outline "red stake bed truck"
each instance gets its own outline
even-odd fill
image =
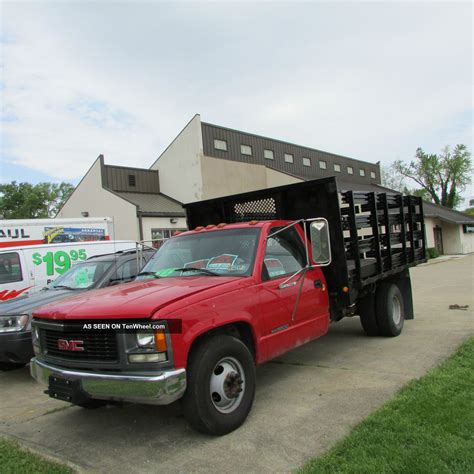
[[[347,316],[359,315],[364,329],[369,336],[398,336],[405,320],[414,318],[409,268],[426,260],[422,202],[418,197],[369,192],[339,191],[333,177],[204,201],[185,205],[190,230],[168,240],[144,268],[137,281],[108,289],[97,290],[44,307],[34,314],[33,331],[35,356],[31,363],[32,376],[47,386],[49,396],[89,408],[120,401],[154,404],[169,404],[181,398],[185,417],[193,427],[203,432],[221,435],[236,429],[245,421],[253,403],[256,383],[255,366],[326,334],[330,323]]]

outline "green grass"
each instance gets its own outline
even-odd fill
[[[431,370],[423,377],[410,383],[400,391],[397,396],[354,428],[350,434],[324,455],[309,462],[300,472],[305,473],[457,473],[474,473],[474,338],[471,338],[449,359],[437,368]]]
[[[73,473],[73,470],[67,466],[47,460],[38,455],[20,447],[18,443],[4,438],[0,438],[0,472],[3,474],[32,473],[57,474]]]

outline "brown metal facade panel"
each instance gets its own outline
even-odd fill
[[[158,171],[135,168],[122,167],[118,166],[104,165],[105,179],[104,186],[118,192],[124,192],[159,193],[159,178]],[[131,185],[134,180],[135,186]],[[133,176],[134,178],[129,178],[129,176]]]
[[[258,164],[306,179],[313,179],[334,176],[339,179],[349,180],[355,183],[381,184],[380,170],[378,165],[329,153],[272,139],[225,128],[202,122],[203,149],[204,155],[212,157],[247,163]],[[213,144],[215,139],[227,141],[227,151],[216,149]],[[241,153],[241,145],[252,146],[252,157]],[[264,158],[264,149],[273,151],[274,160]],[[285,153],[293,155],[293,163],[286,163],[284,158]],[[306,167],[303,163],[303,158],[310,158],[311,165]],[[319,161],[326,161],[326,170],[320,167]],[[334,169],[334,164],[339,164],[341,171],[337,173]],[[347,171],[347,167],[353,167],[353,175],[349,175]],[[360,169],[365,169],[365,177],[359,176]],[[371,178],[371,172],[375,172],[375,178]]]

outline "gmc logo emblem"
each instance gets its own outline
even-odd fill
[[[83,346],[84,342],[85,341],[79,340],[74,340],[58,339],[57,344],[58,349],[66,351],[83,351],[85,350]]]

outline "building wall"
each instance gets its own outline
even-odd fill
[[[434,234],[433,230],[436,226],[440,226],[442,230],[443,248],[444,254],[465,254],[474,252],[474,234],[467,234],[463,233],[463,226],[459,224],[453,224],[431,217],[426,217],[425,220],[426,242],[427,248],[435,247]]]
[[[201,161],[203,151],[200,115],[196,115],[186,126],[150,168],[159,170],[160,178],[160,191],[165,194],[183,203],[193,202],[202,199],[203,186],[202,182]]]
[[[472,253],[474,252],[474,233],[463,233],[462,228],[461,230],[460,237],[462,252],[463,254]]]
[[[206,156],[228,160],[269,166],[282,172],[303,177],[307,179],[314,179],[335,176],[344,181],[350,181],[355,183],[376,184],[381,184],[380,165],[350,158],[269,138],[259,136],[202,122],[203,152]],[[224,140],[227,144],[227,150],[216,149],[214,145],[214,139]],[[246,145],[252,147],[252,155],[241,154],[241,145]],[[273,159],[265,159],[264,150],[273,150]],[[284,158],[285,153],[293,155],[293,163],[286,162]],[[310,166],[304,166],[303,158],[310,158]],[[353,175],[348,174],[347,169],[348,165],[353,168]],[[320,167],[320,160],[326,163],[326,169]],[[334,168],[335,163],[341,167],[338,173]],[[365,176],[360,175],[360,169],[365,170]],[[372,179],[371,172],[376,173]]]
[[[102,188],[101,169],[101,163],[102,159],[98,158],[94,163],[60,211],[57,217],[71,218],[82,217],[81,213],[85,211],[89,212],[89,217],[111,217],[114,221],[114,238],[118,240],[139,240],[139,231],[135,205],[131,204],[108,191]]]
[[[302,181],[298,178],[267,168],[263,165],[244,163],[227,160],[222,160],[206,156],[203,156],[201,160],[202,167],[203,189],[202,199],[207,199],[265,188],[294,183]]]
[[[179,221],[175,224],[170,223],[170,217],[143,217],[142,220],[143,236],[143,240],[151,240],[152,236],[151,232],[153,228],[154,229],[161,229],[182,230],[187,228],[186,218],[183,217],[179,218],[175,218]]]

